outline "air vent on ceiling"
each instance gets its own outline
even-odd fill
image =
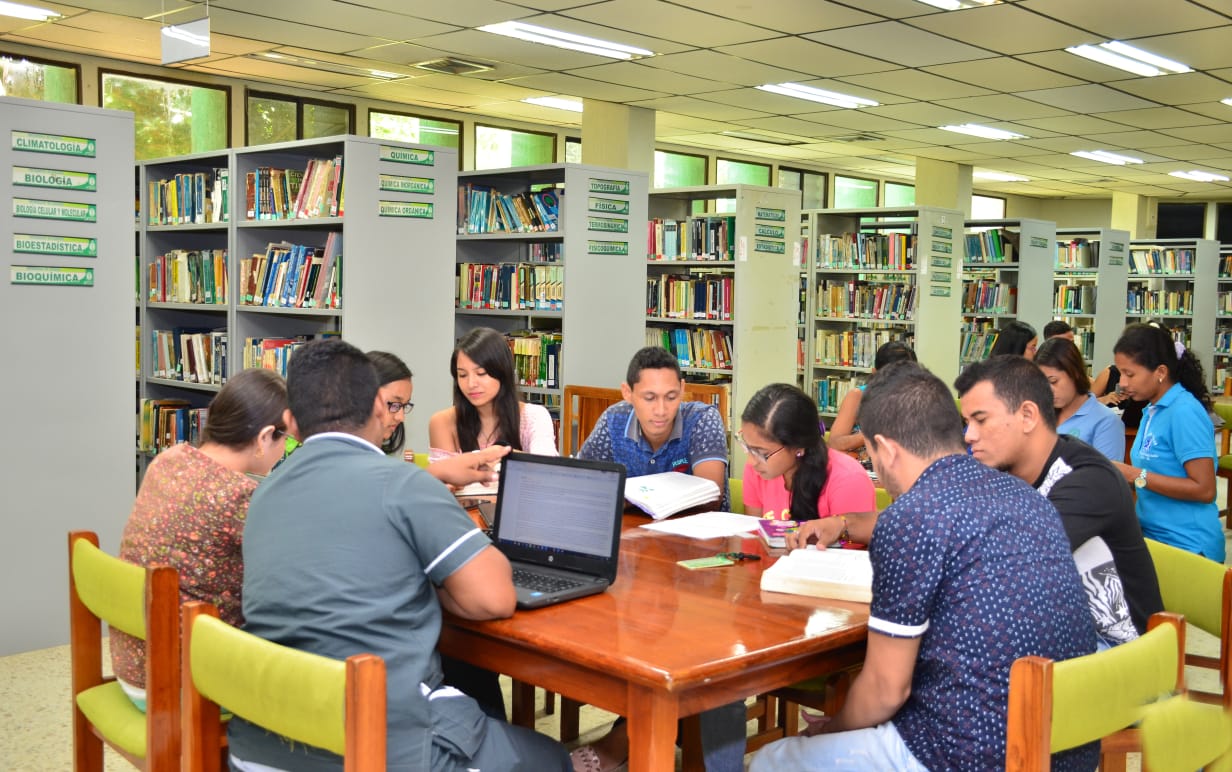
[[[831,141],[844,142],[865,142],[882,141],[886,138],[871,133],[861,132],[852,134],[832,137],[827,139]]]
[[[493,70],[495,66],[486,64],[462,60],[450,57],[444,57],[410,65],[416,68],[441,74],[456,75],[468,75]]]

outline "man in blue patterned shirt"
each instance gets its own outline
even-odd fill
[[[756,756],[751,770],[848,768],[912,770],[983,770],[1004,768],[1009,668],[1018,657],[1034,654],[1061,660],[1092,653],[1096,648],[1095,632],[1061,521],[1053,506],[1024,481],[987,467],[965,453],[961,419],[946,385],[916,363],[903,362],[877,372],[865,392],[858,416],[876,472],[896,501],[882,513],[822,519],[805,524],[788,546],[834,542],[845,529],[853,540],[868,542],[874,571],[866,659],[843,708],[829,721],[812,724],[813,736],[787,738],[769,746]],[[1098,742],[1054,755],[1053,770],[1094,770],[1098,760]]]

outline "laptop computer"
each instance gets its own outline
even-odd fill
[[[493,526],[493,542],[512,563],[518,608],[530,609],[603,592],[616,579],[624,497],[625,467],[619,464],[514,452],[503,458]]]

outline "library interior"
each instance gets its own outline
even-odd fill
[[[115,556],[141,480],[162,450],[201,441],[211,402],[233,376],[252,367],[280,372],[309,340],[334,338],[397,356],[413,371],[414,394],[398,403],[406,460],[429,466],[429,418],[463,399],[455,343],[488,327],[506,338],[519,399],[547,410],[561,455],[578,454],[606,408],[621,401],[630,357],[644,346],[669,350],[684,377],[684,398],[715,406],[727,441],[729,509],[743,512],[742,474],[768,461],[741,431],[742,414],[769,384],[792,384],[809,397],[823,425],[856,429],[840,407],[866,388],[880,347],[902,341],[948,388],[968,365],[988,359],[1010,325],[1065,322],[1093,388],[1102,389],[1125,326],[1146,321],[1164,327],[1186,359],[1200,365],[1211,403],[1215,504],[1224,523],[1232,461],[1232,225],[1232,0],[458,0],[440,5],[369,0],[73,0],[0,4],[0,153],[8,202],[0,210],[10,280],[0,284],[5,359],[3,483],[6,538],[0,542],[0,684],[17,697],[0,732],[0,757],[23,769],[74,769],[67,533],[88,530]],[[515,721],[588,748],[617,714],[629,717],[630,769],[703,768],[695,721],[676,750],[661,724],[749,697],[748,750],[797,732],[800,677],[821,678],[829,710],[840,704],[867,637],[868,603],[834,602],[830,632],[737,629],[741,660],[734,663],[672,627],[706,620],[715,609],[672,607],[622,574],[611,592],[573,605],[598,610],[610,595],[659,607],[665,640],[696,651],[611,672],[586,652],[569,661],[567,629],[446,623],[441,641],[497,671]],[[712,542],[672,534],[671,559],[756,550],[761,558],[721,569],[734,612],[782,627],[817,622],[818,599],[760,600],[758,579],[782,551],[731,532]],[[1232,671],[1232,580],[1209,618],[1187,609],[1181,644],[1216,661],[1216,671],[1186,667],[1189,686],[1221,690]],[[635,532],[629,567],[662,560]],[[519,664],[502,669],[484,645],[490,633]],[[1137,424],[1125,423],[1124,468],[1135,467]],[[679,690],[648,684],[659,670],[681,678]],[[560,634],[551,658],[517,636],[541,643]],[[644,632],[630,622],[618,650]],[[1164,590],[1168,612],[1185,605]]]

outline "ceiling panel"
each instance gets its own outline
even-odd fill
[[[705,0],[704,9],[712,14],[737,21],[790,33],[819,31],[878,21],[880,17],[825,0],[759,0],[755,3],[748,0]]]
[[[735,21],[716,15],[674,4],[647,0],[610,0],[606,2],[563,11],[564,15],[617,29],[627,30],[650,36],[662,36],[666,30],[673,40],[690,46],[709,47],[729,45],[775,37],[779,34],[762,27]]]
[[[562,73],[543,73],[538,75],[509,79],[504,83],[561,95],[615,102],[642,100],[667,96],[666,93],[646,90],[604,82]]]
[[[833,136],[837,134],[848,133],[848,129],[832,126],[788,116],[770,116],[737,121],[735,128],[739,130],[746,127],[764,129],[793,135],[811,137]]]
[[[523,19],[536,14],[524,6],[538,7],[533,3],[509,3],[498,0],[451,0],[439,3],[419,2],[409,3],[404,0],[354,0],[362,6],[405,14],[410,10],[418,17],[459,27],[474,27],[516,19]],[[251,5],[251,0],[221,0],[239,5]],[[576,5],[585,0],[580,0],[569,5]]]
[[[1063,48],[1084,42],[1090,36],[1079,29],[1030,12],[1012,4],[999,4],[952,13],[937,14],[911,19],[910,24],[956,40],[965,41],[1007,54],[1015,54]]]
[[[1162,2],[1158,0],[1054,0],[1022,0],[1021,7],[1089,31],[1106,39],[1130,39],[1159,34],[1198,29],[1228,23],[1226,19],[1211,11],[1189,2]]]
[[[211,4],[211,16],[214,9],[229,8],[235,11],[252,13],[279,19],[292,18],[297,23],[328,29],[343,28],[350,33],[392,40],[406,39],[454,31],[465,25],[451,25],[407,15],[405,3],[402,8],[385,10],[340,0],[296,0],[294,14],[288,17],[267,6],[243,0],[215,0]],[[345,25],[339,25],[339,19],[345,19]]]
[[[712,120],[726,121],[752,118],[765,114],[760,112],[689,97],[676,96],[644,101],[631,102],[634,106],[645,107],[652,109],[669,111]]]
[[[1183,114],[1188,113],[1196,113],[1200,115],[1208,117],[1217,121],[1232,121],[1232,106],[1227,105],[1220,102],[1210,102],[1206,103],[1189,104],[1180,106],[1178,112]],[[1228,97],[1232,99],[1232,83],[1229,87]]]
[[[1207,143],[1221,143],[1232,142],[1232,123],[1223,123],[1204,126],[1188,127],[1181,127],[1169,129],[1166,133],[1189,141]]]
[[[240,12],[217,7],[210,7],[211,31],[247,38],[270,41],[274,43],[336,53],[372,46],[387,41],[378,37],[354,34],[337,28],[317,27],[268,16]]]
[[[894,130],[903,130],[919,128],[918,125],[868,113],[864,110],[853,110],[835,109],[801,116],[806,120],[815,117],[818,122],[833,126],[845,128],[851,131],[878,132]]]
[[[547,46],[476,30],[464,30],[459,32],[413,38],[409,42],[469,58],[477,57],[479,61],[509,61],[544,70],[558,71],[612,61],[606,57]]]
[[[803,73],[769,66],[754,61],[707,50],[700,50],[649,58],[640,61],[650,67],[705,78],[709,77],[728,83],[750,86],[799,80],[808,78]]]
[[[368,83],[350,89],[378,99],[460,108],[470,108],[489,105],[503,101],[482,96],[428,88],[419,85],[417,80]]]
[[[807,34],[808,38],[837,47],[858,52],[907,66],[918,67],[984,58],[991,54],[988,50],[945,38],[900,22],[883,22],[846,29]]]
[[[1080,113],[1100,113],[1121,110],[1138,109],[1156,106],[1150,102],[1130,95],[1124,94],[1102,85],[1089,84],[1065,88],[1024,91],[1019,93],[1020,97]]]
[[[1116,111],[1098,113],[1099,117],[1146,129],[1163,129],[1181,126],[1203,125],[1215,122],[1213,118],[1182,110],[1160,107],[1134,110]],[[1224,108],[1229,110],[1229,118],[1232,119],[1232,108]]]
[[[1022,60],[1083,81],[1098,83],[1116,83],[1140,77],[1133,74],[1114,67],[1090,60],[1063,50],[1024,54],[1018,56]],[[1099,39],[1093,38],[1088,42],[1095,43]]]
[[[819,107],[817,103],[751,88],[715,91],[699,94],[697,98],[722,104],[728,104],[758,111],[764,114],[791,116],[808,113],[816,113]]]
[[[502,82],[494,82],[458,76],[436,74],[427,74],[414,80],[414,85],[422,87],[486,97],[495,100],[520,100],[527,97],[541,94],[541,90],[514,83]]]
[[[202,64],[199,69],[232,76],[253,76],[269,81],[297,82],[303,87],[320,86],[331,88],[350,88],[377,81],[377,78],[365,78],[357,75],[336,73],[276,63],[271,61],[239,57],[232,57],[214,63]]]
[[[896,69],[894,65],[876,59],[797,37],[784,37],[765,41],[722,47],[716,50],[735,56],[804,73],[817,77],[837,77]]]
[[[890,93],[914,99],[929,100],[940,100],[985,95],[991,93],[988,89],[964,83],[919,70],[907,69],[895,69],[888,72],[842,76],[841,82],[877,90],[882,93]]]
[[[1007,159],[1024,158],[1048,153],[1049,151],[1033,146],[1011,141],[982,141],[962,145],[966,149],[984,154],[991,157],[999,157]]]
[[[1134,41],[1135,45],[1160,55],[1183,63],[1195,69],[1204,70],[1232,67],[1232,48],[1227,44],[1232,37],[1232,19],[1224,19],[1221,26],[1170,35],[1159,35]]]
[[[1180,161],[1200,161],[1206,159],[1217,159],[1227,154],[1226,150],[1210,145],[1198,143],[1188,143],[1181,145],[1153,147],[1153,152]]]
[[[191,19],[204,14],[204,3],[190,2],[183,0],[113,0],[71,0],[71,8],[88,9],[137,18],[153,17],[162,14],[171,19],[171,24],[181,20],[176,17],[182,14],[184,19]],[[38,6],[55,10],[62,13],[68,6],[57,3],[37,2]]]
[[[1139,148],[1153,148],[1168,147],[1175,144],[1176,138],[1165,134],[1147,131],[1125,131],[1090,135],[1090,140],[1130,149]]]
[[[1082,80],[1014,59],[1001,58],[997,59],[985,59],[926,67],[927,71],[944,77],[997,91],[1014,92],[1081,85]]]
[[[1002,94],[958,99],[940,100],[936,104],[982,116],[987,120],[1003,120],[1016,121],[1029,118],[1040,118],[1053,117],[1071,114],[1067,110],[1024,99],[1008,94]]]
[[[1214,103],[1228,95],[1232,89],[1232,85],[1205,74],[1197,72],[1136,79],[1115,84],[1118,89],[1162,104],[1173,105],[1207,101]],[[1228,41],[1232,43],[1232,31],[1228,31]]]
[[[1126,125],[1086,115],[1071,115],[1062,117],[1033,119],[1026,119],[1019,122],[1024,126],[1029,128],[1023,133],[1030,134],[1030,129],[1040,129],[1050,132],[1061,134],[1073,134],[1084,136],[1117,132],[1124,132],[1129,129]]]
[[[699,78],[648,66],[640,61],[603,64],[572,70],[572,74],[620,85],[626,85],[653,91],[665,92],[675,94],[687,94],[719,90],[729,85],[711,78]]]

